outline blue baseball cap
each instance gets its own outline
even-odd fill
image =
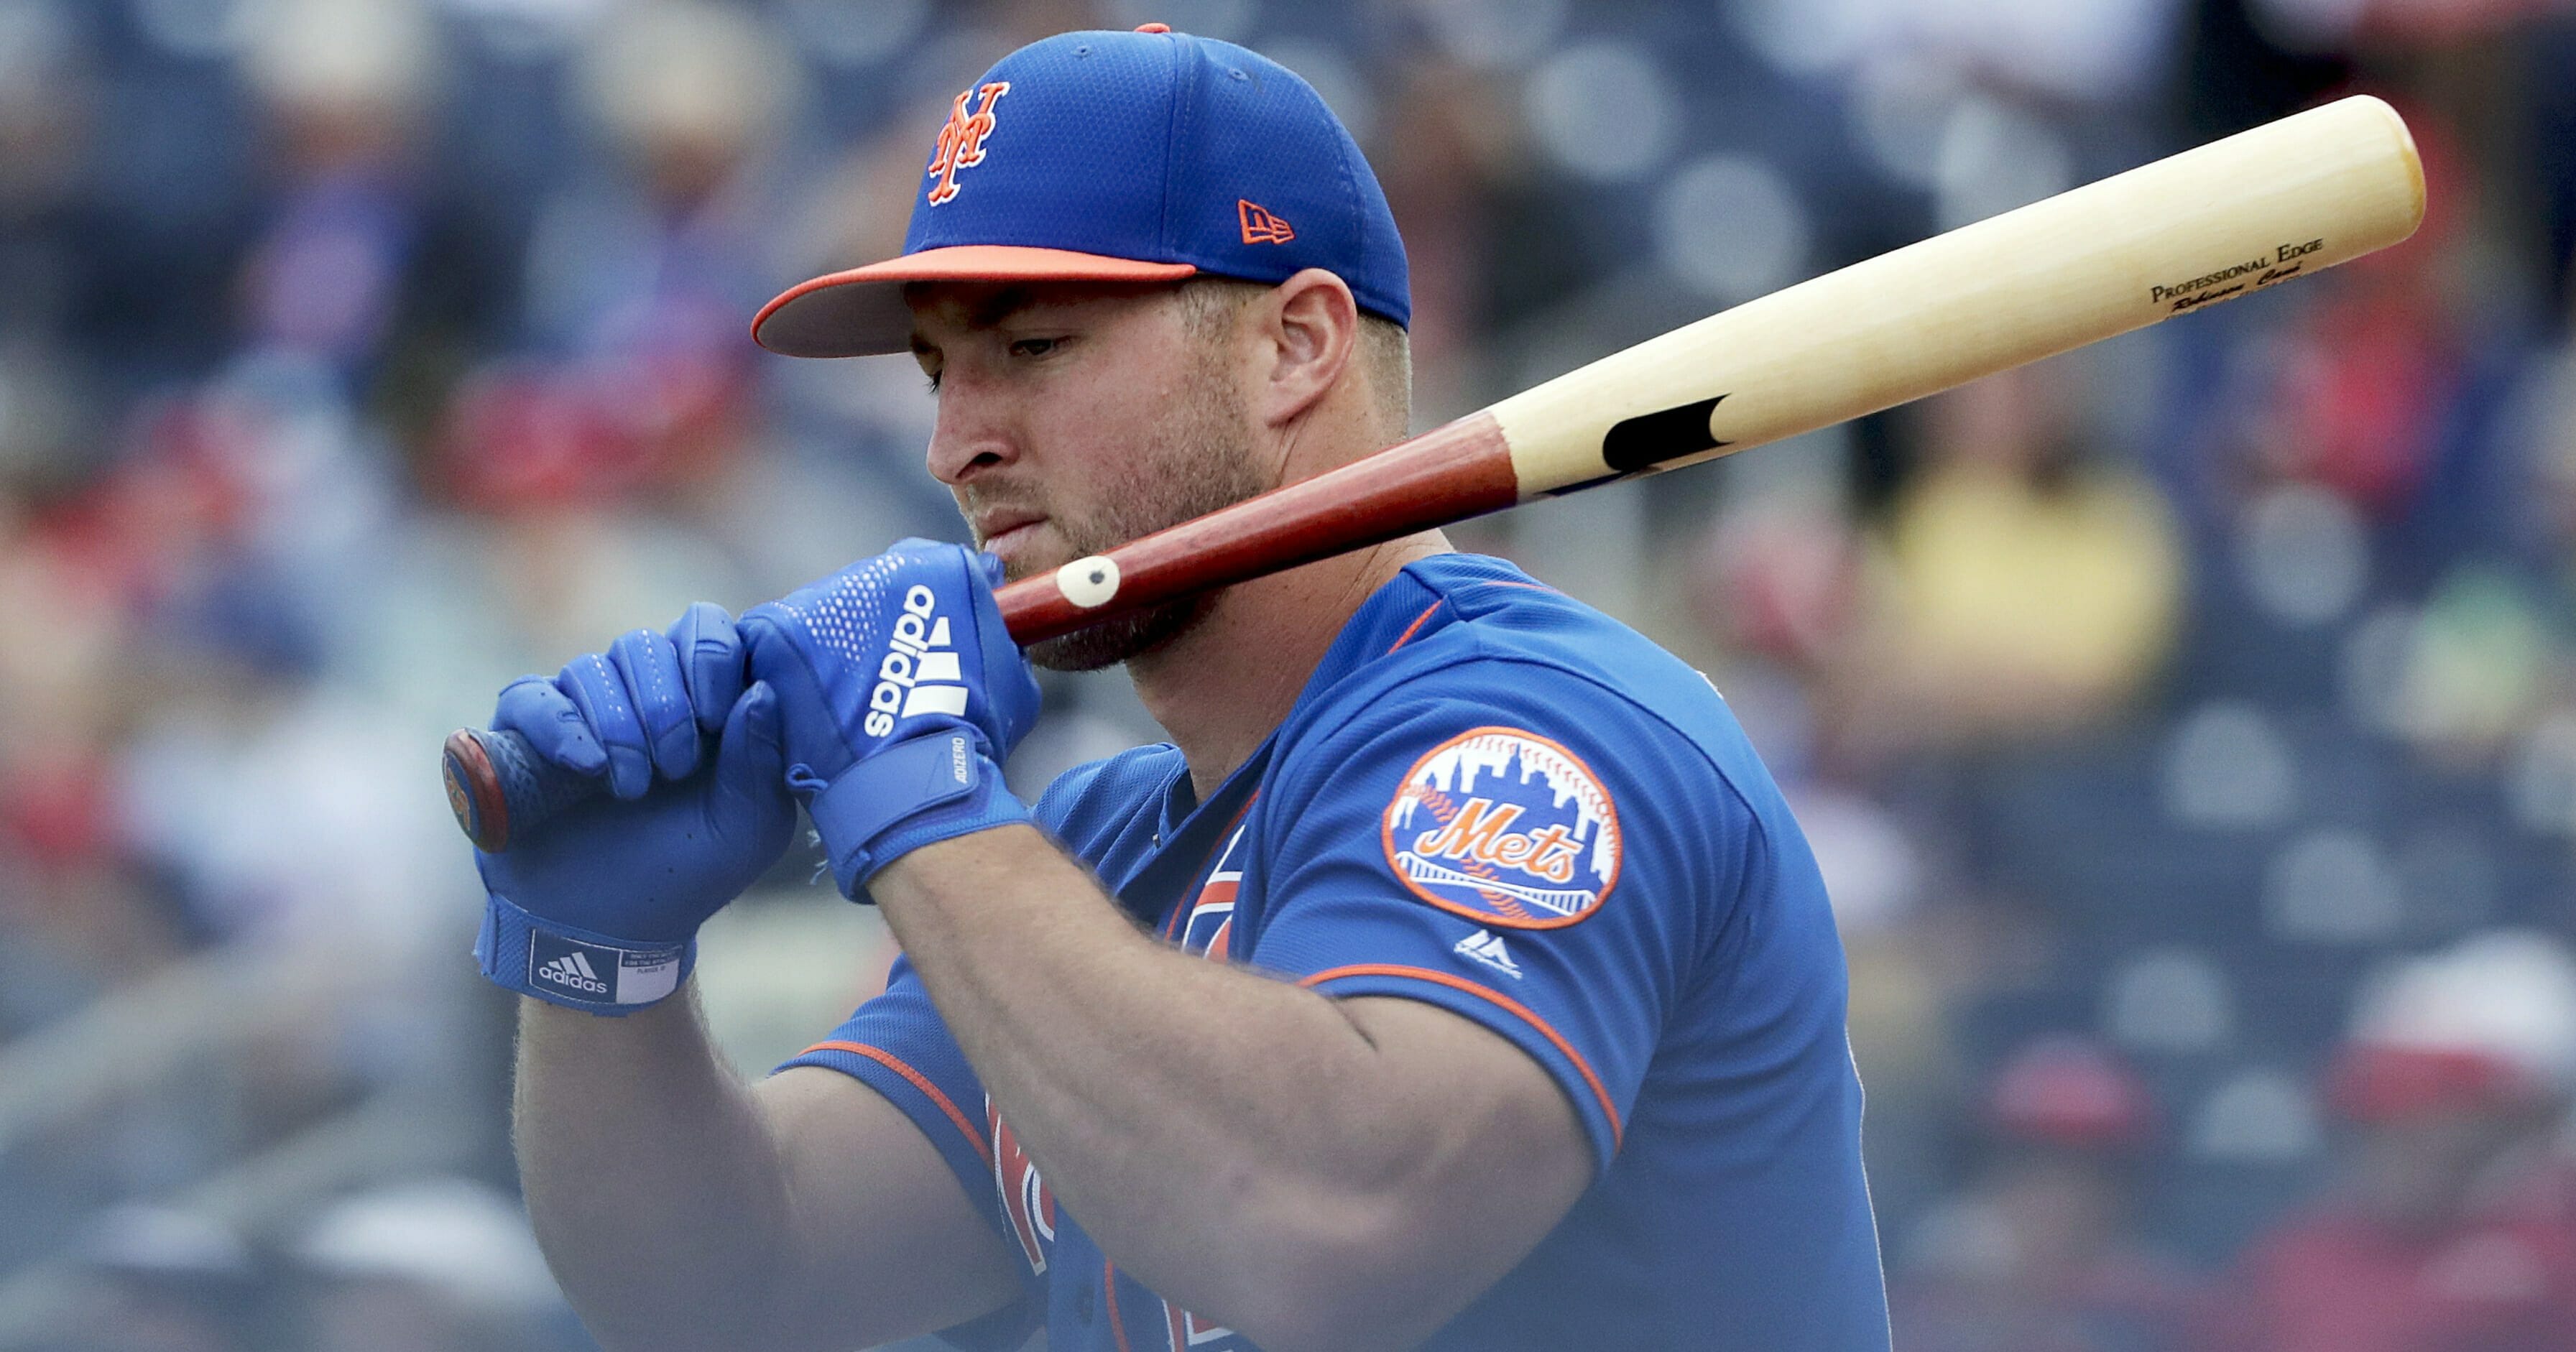
[[[1200,273],[1275,283],[1311,266],[1339,274],[1365,311],[1409,325],[1409,281],[1404,249],[1377,178],[1346,130],[1309,84],[1285,68],[1240,46],[1148,25],[1134,32],[1073,32],[1035,42],[1008,55],[956,99],[932,149],[900,257],[808,280],[773,299],[753,321],[754,340],[785,356],[834,357],[907,351],[913,322],[900,288],[913,281],[1177,281]]]

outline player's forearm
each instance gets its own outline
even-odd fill
[[[870,887],[998,1107],[1068,1210],[1123,1268],[1175,1301],[1227,1321],[1266,1345],[1290,1346],[1296,1339],[1258,1326],[1259,1314],[1314,1302],[1301,1292],[1346,1286],[1355,1265],[1399,1283],[1404,1275],[1374,1261],[1391,1232],[1400,1231],[1408,1185],[1447,1143],[1424,1131],[1359,1028],[1331,1001],[1295,986],[1181,952],[1139,932],[1082,868],[1026,827],[925,847],[883,871]],[[1309,1309],[1296,1311],[1287,1327],[1308,1328]]]
[[[516,1088],[515,1142],[530,1212],[550,1264],[578,1310],[611,1352],[767,1346],[769,1295],[780,1271],[789,1211],[778,1153],[745,1086],[719,1060],[704,1032],[692,986],[659,1004],[615,1020],[523,999]]]

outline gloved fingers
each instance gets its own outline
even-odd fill
[[[677,654],[686,692],[700,731],[711,735],[723,728],[745,689],[745,649],[734,620],[724,609],[706,601],[692,604],[671,627],[667,637]]]
[[[626,682],[605,654],[590,653],[565,665],[556,683],[573,702],[606,752],[610,793],[618,799],[630,801],[641,797],[650,787],[653,775],[653,762],[646,731]]]
[[[718,741],[711,819],[720,837],[747,840],[793,816],[794,804],[787,794],[783,727],[778,697],[767,683],[753,682],[731,709]]]
[[[608,767],[608,755],[581,711],[554,682],[532,675],[519,678],[501,691],[491,726],[496,730],[515,732],[527,740],[540,758],[582,774],[599,774]]]
[[[1008,632],[991,589],[1002,575],[1002,560],[988,553],[969,554],[965,567],[985,584],[973,589],[983,695],[987,705],[987,729],[999,744],[992,748],[993,759],[1004,762],[1037,719],[1041,705],[1040,692],[1025,656]]]
[[[990,728],[998,742],[987,751],[997,763],[1006,763],[1018,744],[1037,722],[1043,707],[1043,694],[1026,659],[1014,651],[1006,666],[988,669],[984,689],[990,708]]]
[[[654,769],[665,779],[678,780],[694,775],[700,763],[700,734],[677,648],[664,634],[639,628],[619,637],[610,647],[610,661],[624,681],[641,722]]]
[[[782,737],[790,758],[828,781],[855,760],[848,730],[841,726],[821,680],[798,638],[804,627],[779,603],[769,603],[746,610],[737,624],[746,649],[749,679],[768,686],[778,704]]]

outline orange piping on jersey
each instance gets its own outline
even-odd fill
[[[801,1055],[828,1050],[842,1051],[866,1057],[891,1069],[928,1097],[966,1137],[988,1169],[994,1164],[991,1148],[964,1113],[927,1077],[896,1056],[874,1046],[846,1041],[825,1041],[808,1048]]]
[[[1123,1324],[1123,1317],[1120,1311],[1116,1295],[1114,1261],[1104,1259],[1104,1296],[1110,1327],[1118,1352],[1132,1352]]]
[[[1461,977],[1435,970],[1393,964],[1360,964],[1329,969],[1303,978],[1297,984],[1311,988],[1339,978],[1377,975],[1406,977],[1424,980],[1482,998],[1526,1021],[1545,1036],[1576,1068],[1598,1101],[1613,1132],[1614,1153],[1623,1141],[1623,1128],[1618,1111],[1606,1089],[1584,1057],[1545,1020],[1519,1002]]]
[[[1404,646],[1448,598],[1444,597],[1435,601],[1414,620],[1387,651],[1390,654]],[[1485,586],[1499,586],[1551,591],[1556,590],[1541,584],[1497,579],[1473,583],[1459,590]]]
[[[1442,597],[1431,604],[1407,627],[1387,652],[1391,654],[1405,645],[1428,619],[1446,602],[1447,598]]]

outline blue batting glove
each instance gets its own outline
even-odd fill
[[[492,727],[525,735],[538,755],[556,764],[604,779],[609,793],[568,808],[502,854],[475,853],[489,896],[475,952],[481,971],[508,989],[572,1008],[619,1016],[670,995],[694,966],[696,930],[782,856],[794,832],[795,804],[782,788],[785,758],[780,702],[769,686],[745,683],[745,654],[735,623],[721,608],[699,602],[664,634],[641,629],[567,665],[556,678],[523,677],[502,691]]]
[[[779,692],[785,730],[789,787],[804,798],[844,896],[863,901],[866,881],[893,859],[933,842],[1028,818],[1028,811],[1004,787],[999,766],[1036,718],[1041,697],[1033,676],[1003,624],[991,590],[1002,572],[1000,560],[954,545],[909,538],[887,553],[743,615],[740,625],[753,675]]]

